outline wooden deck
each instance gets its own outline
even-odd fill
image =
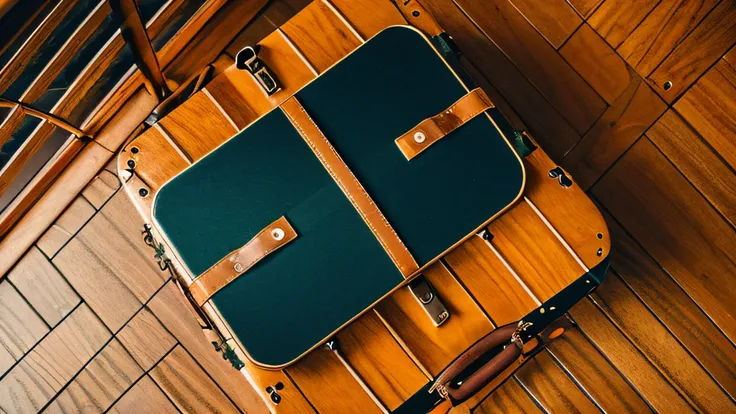
[[[464,64],[516,127],[528,129],[554,161],[566,168],[602,209],[611,233],[613,266],[607,282],[569,313],[579,326],[524,367],[494,394],[476,404],[475,412],[736,412],[736,324],[730,306],[736,302],[736,291],[730,285],[736,275],[736,57],[736,5],[733,1],[513,0],[422,0],[465,52]],[[114,164],[108,164],[85,188],[0,281],[0,410],[7,412],[262,412],[267,409],[245,378],[212,351],[167,275],[158,269],[140,235],[142,220],[116,179]],[[406,356],[376,315],[352,324],[344,334],[344,347],[372,337],[372,342],[359,344],[366,357],[358,368],[369,383],[386,384],[376,392],[389,406],[397,406],[442,366],[427,366],[424,373]],[[317,353],[283,373],[320,412],[330,412],[329,400],[342,395],[358,413],[375,408],[338,363]],[[427,276],[438,286],[461,293],[447,295],[467,302],[451,304],[478,317],[474,326],[489,325],[492,302],[475,305],[465,291],[484,288],[470,285],[471,275],[506,272],[498,263],[468,263],[461,248],[444,259],[445,271]],[[244,32],[227,31],[230,16],[220,23],[221,36],[237,39],[224,51],[232,55],[242,45],[258,42],[305,5],[305,0],[275,0]],[[323,23],[349,34],[341,19],[352,14],[342,7],[355,1],[332,1],[342,13]],[[108,159],[123,140],[97,145],[95,160]],[[401,297],[381,303],[378,315],[396,313]],[[310,31],[294,26],[284,29],[289,37],[309,36]],[[555,263],[530,263],[529,267],[553,268]],[[197,146],[184,150],[197,159]],[[187,125],[163,124],[168,131]],[[504,233],[513,242],[513,228]],[[315,378],[314,371],[332,373]],[[176,157],[166,163],[188,162]],[[89,168],[80,162],[70,168]],[[315,60],[318,72],[326,68]]]

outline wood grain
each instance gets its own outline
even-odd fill
[[[508,413],[512,412],[517,413],[538,413],[542,411],[535,402],[519,384],[514,378],[508,380],[499,388],[487,397],[473,412],[480,414],[490,414],[498,412]]]
[[[615,241],[615,248],[612,255],[616,273],[633,292],[682,344],[719,383],[733,396],[733,382],[736,377],[736,348],[687,294],[618,224],[612,217],[606,215]]]
[[[104,169],[100,174],[93,179],[82,192],[82,196],[96,209],[100,209],[120,187],[120,182],[117,176]]]
[[[32,247],[16,265],[7,277],[48,325],[53,327],[79,303],[80,299],[74,291],[38,248]],[[28,323],[32,322],[34,318],[30,316]]]
[[[579,14],[585,18],[588,18],[604,0],[569,0],[569,3],[577,10]]]
[[[516,378],[524,387],[547,412],[588,413],[599,412],[598,408],[592,402],[565,374],[547,352],[542,352],[529,361],[517,371]]]
[[[12,155],[9,160],[0,171],[0,194],[4,193],[14,182],[34,155],[38,152],[55,131],[56,127],[52,124],[42,120],[39,125]],[[26,137],[18,137],[18,139],[22,139]]]
[[[281,28],[286,35],[296,46],[309,62],[319,73],[323,72],[338,60],[346,55],[362,43],[349,29],[326,4],[321,1],[315,1],[305,8],[296,16],[285,24]]]
[[[691,412],[695,410],[668,381],[641,353],[604,315],[589,299],[584,299],[575,306],[570,313],[585,335],[631,384],[656,412]]]
[[[602,4],[587,21],[615,50],[644,19],[659,2],[656,0],[606,0]]]
[[[535,138],[553,158],[559,159],[579,140],[580,135],[521,72],[508,57],[475,26],[451,0],[423,0],[422,4],[437,18],[441,26],[448,32],[463,51],[464,55],[473,66],[499,93],[494,95],[491,90],[485,90],[496,104],[500,97],[513,107]]]
[[[582,20],[571,6],[565,0],[553,0],[542,2],[538,2],[531,0],[512,0],[512,3],[547,40],[555,49],[559,49],[582,22]]]
[[[647,136],[659,149],[665,155],[732,225],[736,226],[736,176],[728,166],[681,117],[675,110],[668,110],[660,120],[647,132]]]
[[[648,140],[642,140],[629,151],[592,191],[596,197],[622,225],[686,291],[732,341],[736,333],[736,327],[729,306],[734,302],[733,291],[724,288],[735,274],[736,246],[733,242],[735,235],[733,229],[662,155]]]
[[[254,383],[258,385],[259,391],[256,391],[245,375],[237,371],[214,350],[212,344],[208,342],[201,328],[187,307],[190,306],[176,286],[170,281],[151,300],[147,306],[161,323],[193,356],[197,361],[237,405],[240,409],[258,413],[268,412],[268,408],[257,392],[265,393],[265,388],[278,382],[285,384],[285,389],[279,393],[284,397],[279,408],[296,412],[313,412],[308,403],[291,382],[281,371],[271,371],[259,370],[245,360],[247,370]]]
[[[23,298],[9,282],[3,280],[0,284],[0,320],[0,342],[2,346],[0,352],[0,372],[4,373],[32,347],[50,330],[43,321],[24,300]]]
[[[721,61],[703,76],[674,106],[677,111],[685,119],[732,168],[736,169],[736,143],[732,138],[736,133],[736,67],[725,61]]]
[[[7,117],[0,124],[0,150],[3,145],[12,139],[12,134],[19,128],[20,128],[25,119],[25,112],[19,105],[12,109]]]
[[[94,357],[68,386],[57,396],[44,412],[53,413],[92,412],[103,412],[109,408],[113,402],[129,388],[143,373],[141,369],[117,340],[113,339],[98,355]]]
[[[175,414],[179,412],[158,387],[150,377],[147,375],[142,378],[132,387],[112,406],[108,412],[114,414],[126,414],[134,412],[140,414]]]
[[[110,332],[85,304],[82,304],[49,334],[0,381],[0,408],[5,411],[17,413],[36,412],[48,402],[104,345],[111,336]]]
[[[583,24],[572,36],[559,51],[565,59],[595,90],[608,104],[613,104],[620,95],[624,92],[631,81],[631,76],[623,59],[587,24]]]
[[[35,244],[49,257],[53,257],[61,248],[64,244],[70,240],[73,236],[92,216],[96,211],[94,207],[83,197],[79,196],[71,203],[67,209],[46,231]]]
[[[563,115],[580,135],[591,126],[605,109],[605,103],[595,92],[570,66],[507,0],[494,0],[479,2],[464,0],[456,0],[459,5],[487,36],[493,40],[524,74]],[[493,15],[493,20],[487,17]]]
[[[648,413],[653,411],[639,395],[636,391],[616,369],[585,337],[579,329],[570,329],[559,339],[548,347],[549,352],[562,368],[568,372],[579,385],[604,412]]]
[[[130,354],[135,361],[146,371],[150,369],[175,346],[177,342],[166,329],[147,308],[143,308],[116,336],[117,338]]]
[[[644,81],[631,71],[631,80],[626,90],[606,111],[591,129],[572,150],[568,153],[563,161],[563,166],[572,173],[577,184],[585,190],[589,189],[598,179],[656,120],[666,110],[666,104],[651,89]]]
[[[407,24],[405,19],[394,5],[380,0],[365,0],[356,2],[351,0],[328,0],[334,5],[347,21],[365,39],[369,39],[385,28],[392,25],[400,25]]]
[[[421,305],[407,287],[398,290],[378,304],[375,309],[383,320],[387,323],[423,367],[432,375],[436,375],[449,364],[452,360],[493,329],[493,325],[471,297],[442,263],[437,263],[426,270],[423,275],[436,290],[438,297],[449,311],[451,317],[438,328],[434,325]]]
[[[685,39],[681,41],[673,51],[647,79],[653,85],[655,90],[667,103],[672,103],[689,87],[714,63],[736,43],[736,4],[729,1],[721,1]],[[665,82],[672,82],[672,87],[668,90],[664,90]]]
[[[178,346],[150,371],[150,375],[153,379],[169,397],[176,406],[183,412],[238,413],[237,408],[229,401],[224,393],[219,388],[196,363],[183,347]]]
[[[190,163],[184,154],[175,148],[173,142],[168,140],[158,128],[149,128],[126,146],[118,157],[118,168],[122,171],[129,170],[128,161],[133,160],[135,164],[135,174],[147,184],[152,190],[156,191],[167,181],[186,168]],[[131,152],[136,147],[136,153]]]
[[[618,53],[640,74],[645,77],[649,75],[667,56],[702,20],[713,7],[717,4],[719,0],[704,0],[692,1],[681,0],[677,1],[664,1],[659,3],[624,41],[617,49]]]

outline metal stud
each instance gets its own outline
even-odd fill
[[[414,135],[413,137],[415,142],[420,144],[424,142],[426,139],[426,137],[424,133],[420,131],[417,131]]]
[[[276,228],[271,231],[271,233],[272,237],[276,240],[279,241],[283,239],[285,235],[284,231],[280,228]]]
[[[233,267],[234,270],[238,273],[239,273],[243,272],[244,268],[242,264],[238,262],[236,262]]]

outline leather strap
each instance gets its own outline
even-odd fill
[[[297,99],[293,97],[280,104],[282,110],[356,209],[404,277],[412,275],[419,267],[417,263],[399,237],[363,187]]]
[[[397,145],[406,158],[410,160],[418,155],[430,146],[467,122],[485,111],[495,107],[490,99],[481,88],[476,88],[461,98],[447,109],[441,113],[423,121],[395,141]]]
[[[443,32],[443,30],[439,24],[431,14],[416,0],[394,0],[399,10],[408,22],[425,33],[427,35],[431,37],[437,36]]]
[[[297,234],[285,217],[281,217],[265,228],[241,248],[232,252],[195,279],[188,288],[198,306],[202,306],[218,291],[247,271],[263,258],[277,250],[296,238]]]

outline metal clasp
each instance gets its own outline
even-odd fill
[[[253,47],[247,46],[238,52],[236,56],[236,68],[248,71],[266,94],[270,96],[282,89],[280,84],[268,67],[262,60],[258,58],[258,51],[260,46]]]
[[[437,295],[436,291],[427,279],[422,274],[407,285],[415,298],[423,308],[432,321],[434,325],[438,327],[446,321],[450,316],[449,312]]]

